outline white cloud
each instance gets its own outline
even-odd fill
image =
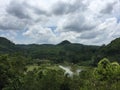
[[[55,35],[50,28],[45,28],[41,26],[38,24],[32,26],[28,28],[30,29],[28,30],[22,34],[26,36],[27,36],[33,39],[34,41],[32,42],[37,43],[50,43],[51,39],[57,37]]]
[[[23,37],[21,34],[21,41],[26,42],[28,39],[27,43],[57,43],[61,41],[66,39],[71,41],[72,42],[87,44],[92,44],[97,45],[106,44],[110,42],[112,40],[118,37],[120,37],[120,15],[119,11],[120,7],[120,3],[119,0],[68,0],[20,0],[0,0],[0,30],[7,30],[7,31],[11,30],[19,35],[20,33],[16,30],[24,30],[23,33]],[[14,35],[13,35],[15,42],[19,42],[20,38],[18,39],[14,37],[19,37]],[[4,33],[4,36],[8,37],[8,35]],[[55,30],[52,29],[52,27],[55,27]],[[13,34],[9,32],[7,33],[11,34],[9,36]]]
[[[64,31],[67,32],[72,31],[80,33],[78,32],[84,32],[89,31],[95,28],[98,22],[93,20],[92,16],[90,19],[88,14],[88,16],[84,16],[87,15],[83,13],[85,12],[81,13],[79,13],[68,15],[63,19],[64,20],[59,23],[60,25],[60,31]]]
[[[29,22],[25,20],[21,20],[13,16],[6,15],[2,16],[4,15],[0,16],[0,30],[23,30],[26,26],[28,23]]]

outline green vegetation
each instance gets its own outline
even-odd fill
[[[31,58],[35,60],[37,59],[42,60],[49,60],[53,62],[54,63],[59,63],[68,62],[72,63],[86,66],[90,65],[96,66],[99,61],[100,60],[105,57],[109,59],[110,61],[114,61],[115,60],[120,63],[120,38],[118,38],[112,41],[110,44],[101,46],[96,46],[86,45],[74,43],[70,43],[70,42],[66,40],[56,45],[47,44],[39,45],[35,44],[25,45],[16,45],[10,41],[5,38],[0,37],[0,53],[3,54],[8,54],[12,56],[15,56],[16,54],[21,55],[25,57]]]
[[[120,38],[116,38],[118,39],[113,40],[111,43],[106,46],[104,46],[100,49],[102,50],[99,50],[102,56],[105,57],[106,57],[112,61],[116,60],[116,61],[120,63]]]
[[[119,50],[120,50],[119,46],[120,42],[119,44],[120,39],[117,39],[113,41],[109,44],[108,45],[99,47],[100,46],[89,46],[78,44],[73,44],[68,41],[65,41],[57,45],[16,45],[8,40],[4,38],[0,38],[1,41],[0,46],[0,90],[119,90],[120,88],[120,67],[119,63],[120,55]],[[75,74],[76,70],[81,69],[82,71],[77,74],[69,75],[69,73],[65,73],[65,70],[59,67],[59,65],[68,66],[72,68],[70,70]]]
[[[97,67],[94,67],[83,69],[78,75],[74,74],[74,75],[70,77],[69,74],[65,74],[65,71],[55,64],[45,63],[47,64],[42,64],[38,66],[37,64],[29,64],[29,59],[27,59],[23,57],[20,56],[12,57],[8,55],[1,55],[0,58],[0,90],[119,90],[120,86],[120,66],[117,62],[113,62],[111,63],[107,58],[103,59],[99,62]],[[78,65],[76,65],[72,66],[73,71],[77,66]]]
[[[65,61],[72,63],[78,63],[86,65],[88,65],[92,64],[93,60],[93,58],[95,54],[99,48],[99,46],[91,46],[79,44],[71,43],[70,42],[66,40],[56,45],[45,44],[41,45],[32,44],[30,45],[15,45],[15,44],[13,45],[13,43],[8,40],[4,38],[1,38],[1,42],[2,42],[10,42],[4,45],[2,45],[2,46],[6,46],[5,48],[1,47],[1,43],[0,44],[0,53],[3,54],[3,53],[13,55],[11,56],[15,56],[17,54],[27,57],[31,58],[37,60],[35,59],[46,60],[50,60],[54,62],[55,63],[63,63]],[[8,47],[10,46],[12,45],[12,46],[13,47]]]

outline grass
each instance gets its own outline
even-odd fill
[[[36,65],[31,65],[27,66],[27,72],[32,71],[35,69],[41,68],[46,69],[44,68],[49,69],[55,70],[59,70],[61,69],[57,66],[59,65],[53,64],[55,65],[46,64],[42,64],[39,66],[35,64]]]
[[[27,66],[27,72],[32,71],[35,69],[38,69],[40,67],[37,65],[31,65]]]

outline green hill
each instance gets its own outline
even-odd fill
[[[79,44],[70,43],[69,41],[64,41],[59,44],[55,45],[46,44],[40,45],[35,44],[27,45],[19,45],[19,47],[23,47],[28,53],[27,52],[28,56],[29,56],[35,59],[44,59],[51,60],[57,63],[58,63],[66,61],[74,63],[82,62],[91,61],[92,58],[94,54],[95,54],[99,47],[97,46],[91,46]]]
[[[107,45],[105,45],[101,46],[97,52],[94,57],[94,65],[98,65],[97,64],[101,59],[106,58],[107,58],[111,61],[116,61],[120,63],[120,38],[118,38],[112,41]]]
[[[0,53],[5,52],[9,52],[14,51],[15,44],[9,40],[3,37],[0,37]]]
[[[57,45],[64,45],[71,44],[71,42],[67,40],[65,40],[60,43]]]
[[[54,62],[58,63],[66,61],[74,63],[82,63],[86,64],[87,61],[87,64],[91,64],[94,60],[95,63],[102,59],[104,57],[109,58],[111,60],[118,60],[116,61],[120,62],[120,38],[118,38],[112,41],[110,44],[99,47],[101,46],[99,46],[85,45],[77,43],[72,43],[66,40],[56,45],[48,44],[43,44],[41,45],[37,44],[21,45],[15,45],[14,43],[7,39],[2,37],[0,37],[0,53],[6,53],[15,55],[13,54],[16,53],[21,53],[21,55],[22,55],[33,58],[34,59],[46,60],[50,60]]]
[[[0,44],[1,48],[1,52],[5,53],[9,53],[13,52],[13,54],[16,53],[23,53],[21,54],[29,57],[30,57],[34,59],[40,59],[45,60],[45,59],[53,61],[57,63],[66,61],[75,63],[82,62],[90,61],[92,58],[94,54],[95,54],[99,47],[97,46],[90,46],[79,44],[75,44],[68,41],[67,40],[63,41],[60,43],[56,45],[46,44],[40,45],[36,44],[24,45],[16,45],[10,41],[4,38],[0,38],[1,42]],[[4,46],[4,50],[3,48]]]
[[[101,49],[101,51],[105,57],[109,58],[111,60],[118,60],[116,61],[120,62],[120,38],[118,38],[114,40],[109,44],[105,46]]]
[[[16,45],[14,43],[7,39],[3,37],[0,37],[0,45],[2,45],[6,46],[11,45],[9,46]]]

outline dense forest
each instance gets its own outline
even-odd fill
[[[52,61],[56,63],[61,63],[65,61],[73,63],[88,65],[95,64],[93,65],[97,65],[98,61],[105,57],[112,61],[117,60],[115,61],[120,62],[120,38],[118,38],[112,41],[110,44],[106,45],[99,46],[87,45],[80,44],[76,43],[72,43],[66,40],[60,43],[55,45],[49,44],[43,44],[41,45],[37,44],[23,45],[15,44],[9,40],[5,38],[1,37],[0,38],[0,53],[3,54],[8,54],[12,56],[16,55],[17,54],[21,55],[25,57],[28,57],[33,59],[48,60]]]
[[[106,45],[99,46],[85,45],[76,43],[72,43],[66,40],[60,43],[55,45],[47,44],[43,44],[41,45],[37,44],[23,45],[15,44],[6,38],[0,37],[0,90],[119,90],[120,88],[120,64],[119,66],[120,60],[120,38],[113,40],[110,44]],[[72,73],[72,75],[69,74],[71,73],[66,73],[66,70],[61,68],[60,65],[64,67],[71,67],[69,68]],[[77,73],[78,69],[80,71]]]

